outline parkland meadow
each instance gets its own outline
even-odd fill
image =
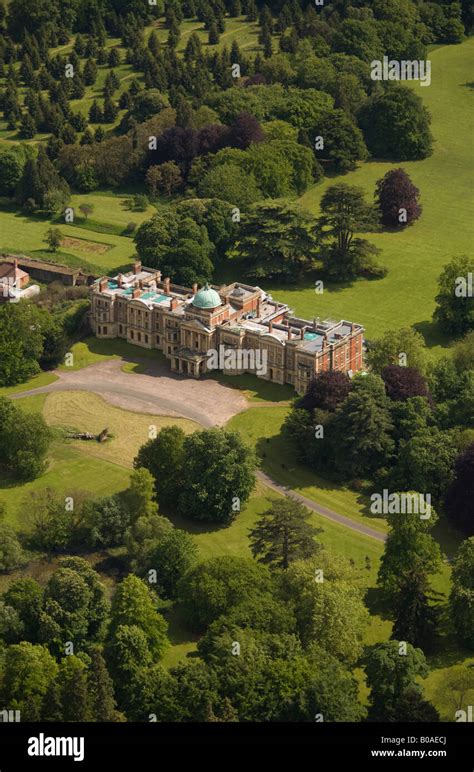
[[[283,427],[295,404],[295,390],[248,375],[208,374],[201,382],[166,376],[169,363],[161,352],[88,336],[86,292],[73,300],[53,286],[40,295],[39,324],[26,317],[32,306],[4,304],[6,339],[43,337],[27,370],[28,345],[6,373],[4,383],[13,383],[42,367],[52,368],[23,383],[0,390],[18,408],[9,416],[9,400],[0,406],[5,417],[0,472],[0,514],[6,536],[24,550],[0,570],[0,592],[18,577],[32,577],[45,588],[64,555],[80,555],[94,568],[113,604],[100,645],[123,720],[168,720],[166,683],[173,684],[173,701],[187,703],[178,720],[234,721],[252,720],[279,721],[290,695],[305,721],[312,721],[317,700],[286,677],[278,651],[292,651],[291,638],[338,658],[326,679],[324,659],[307,661],[331,699],[352,700],[374,709],[377,684],[371,677],[372,646],[396,639],[424,649],[430,673],[421,685],[443,721],[453,721],[454,709],[446,678],[474,664],[470,639],[460,629],[455,602],[461,536],[450,523],[459,523],[445,504],[466,432],[460,415],[469,399],[467,381],[445,370],[460,394],[453,405],[430,388],[435,400],[399,417],[373,376],[367,375],[368,388],[342,400],[328,444],[312,453],[314,412]],[[43,44],[14,35],[15,24],[0,21],[0,89],[6,88],[0,126],[0,152],[16,143],[39,146],[38,158],[25,159],[20,181],[6,183],[0,203],[0,252],[23,253],[77,267],[97,276],[125,271],[136,258],[182,285],[242,281],[255,283],[304,319],[345,319],[363,325],[368,344],[388,330],[411,326],[422,334],[434,360],[454,342],[433,320],[438,278],[447,262],[472,250],[472,63],[474,42],[450,5],[399,0],[413,15],[406,19],[406,41],[383,3],[342,12],[295,1],[279,4],[225,1],[225,23],[217,0],[194,4],[168,0],[159,19],[141,8],[144,21],[116,10],[125,0],[100,0],[110,11],[102,19],[98,4],[71,0],[96,19],[59,24],[60,0],[38,0],[30,12],[55,6],[57,30]],[[407,228],[378,228],[364,236],[381,250],[377,262],[388,270],[383,278],[326,281],[317,293],[319,241],[313,236],[326,190],[337,183],[360,187],[371,204],[378,179],[401,166],[421,193],[422,216]],[[433,153],[422,161],[393,163],[370,157],[357,146],[358,121],[371,148],[362,113],[379,95],[368,86],[367,65],[383,46],[426,54],[422,37],[442,44],[430,46],[431,86],[404,83],[398,109],[410,90],[420,97],[432,117]],[[396,486],[397,491],[430,491],[440,479],[439,518],[429,540],[418,540],[414,520],[391,541],[383,559],[389,522],[371,511],[370,493],[381,482]],[[305,240],[289,229],[278,268],[278,227],[269,229],[269,249],[254,249],[262,271],[251,274],[252,250],[245,250],[246,218],[261,199],[309,211]],[[224,643],[237,618],[226,614],[238,602],[239,560],[253,557],[275,569],[271,591],[257,596],[257,572],[249,583],[242,621],[243,656],[234,672]],[[338,139],[348,165],[330,151],[321,180],[312,158],[313,133],[338,135],[339,118],[351,139]],[[386,720],[414,720],[429,720],[420,700],[420,713],[389,695],[396,690],[388,675]],[[338,558],[343,558],[336,594],[315,591],[322,609],[311,606],[316,566],[339,573]],[[205,640],[216,662],[197,651],[207,625],[194,624],[207,594],[219,620]],[[30,494],[53,490],[55,515],[31,528],[35,504]],[[290,512],[292,492],[353,521],[351,527],[313,510]],[[271,641],[268,675],[252,677],[264,631]],[[119,636],[133,625],[145,642],[131,670],[125,668],[135,638]],[[207,670],[226,696],[230,680],[229,714],[207,691]],[[338,663],[354,676],[354,694],[339,688]],[[420,105],[413,112],[413,132],[429,152],[429,131],[416,126]],[[201,569],[210,578],[186,598],[186,586]],[[70,57],[81,82],[66,83],[62,68]],[[228,558],[222,576],[197,562]],[[294,584],[281,609],[296,622],[278,618],[284,581]],[[20,466],[28,452],[26,437],[33,438],[31,475]],[[242,209],[242,226],[230,224],[228,204]],[[139,452],[148,440],[172,425],[184,430],[168,434]],[[232,84],[229,63],[240,60],[243,78]],[[316,562],[302,570],[290,561],[313,554]],[[76,433],[97,435],[107,428],[105,441],[74,439]],[[63,518],[63,498],[72,497],[74,515]],[[25,311],[25,325],[11,326],[8,316]],[[46,235],[51,227],[62,234],[48,250]],[[409,156],[410,125],[399,128]],[[392,573],[394,597],[381,571],[381,564]],[[223,427],[194,438],[188,435],[215,424]],[[92,498],[86,507],[76,505],[79,490]],[[192,701],[209,700],[203,719]],[[249,708],[238,705],[248,680]],[[278,520],[285,490],[289,514]],[[338,710],[330,718],[324,708],[324,721],[345,721]],[[365,275],[364,270],[330,273],[334,276]],[[413,485],[409,474],[424,462],[428,458]],[[212,166],[227,158],[221,178]],[[265,221],[256,217],[255,230],[265,234]],[[347,630],[352,637],[346,653],[341,644]],[[245,648],[247,632],[259,645]],[[304,280],[290,283],[299,267]],[[33,463],[44,436],[43,456]],[[222,673],[216,667],[222,641]],[[0,662],[0,699],[5,682]],[[18,10],[28,0],[10,0]],[[261,522],[270,509],[273,523]],[[107,721],[121,720],[111,709]]]
[[[376,338],[388,330],[410,325],[423,334],[427,343],[438,355],[449,342],[432,322],[438,277],[445,264],[455,255],[470,254],[474,243],[472,211],[474,193],[472,183],[474,170],[472,65],[474,56],[474,38],[459,45],[438,47],[429,54],[432,64],[432,81],[430,87],[421,87],[417,81],[404,85],[416,91],[432,115],[433,154],[425,160],[413,162],[389,163],[370,160],[337,180],[361,187],[366,193],[366,200],[372,202],[376,182],[391,169],[403,167],[421,193],[422,215],[413,225],[398,232],[391,230],[367,234],[368,239],[382,250],[379,261],[388,268],[388,275],[380,280],[358,280],[351,284],[326,284],[322,294],[316,294],[313,287],[272,285],[271,289],[278,298],[294,307],[298,313],[311,320],[314,316],[349,319],[365,325],[367,337]],[[332,176],[310,189],[299,199],[301,206],[318,215],[322,195],[336,180]]]
[[[474,52],[474,42],[472,38],[458,45],[438,47],[430,53],[432,64],[432,82],[428,88],[415,83],[405,84],[421,97],[432,115],[432,131],[435,141],[432,157],[416,162],[388,163],[371,159],[345,175],[327,177],[306,191],[298,202],[316,216],[325,190],[337,180],[364,188],[368,202],[372,200],[376,182],[390,169],[403,167],[421,192],[422,216],[417,222],[399,232],[388,230],[368,234],[368,238],[383,251],[379,259],[388,269],[387,277],[377,280],[357,280],[352,283],[326,283],[321,294],[308,282],[293,285],[265,282],[265,288],[295,309],[296,313],[310,319],[314,316],[351,319],[364,325],[368,339],[377,337],[387,330],[412,324],[423,335],[436,356],[451,342],[432,321],[438,277],[444,265],[455,255],[470,253],[474,241],[473,224],[470,216],[473,200],[472,105],[473,93],[470,73]],[[40,255],[99,273],[112,272],[130,262],[135,249],[132,239],[122,234],[130,221],[138,225],[155,212],[151,205],[143,212],[127,210],[128,192],[96,191],[88,194],[74,194],[71,205],[76,208],[85,201],[95,207],[87,221],[79,215],[74,224],[59,223],[61,231],[74,242],[57,253],[47,252],[44,239],[47,228],[55,222],[0,208],[0,250]],[[239,279],[239,260],[234,260],[218,269],[217,279]]]

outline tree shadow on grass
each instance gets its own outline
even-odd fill
[[[461,663],[473,653],[463,648],[456,639],[451,622],[448,603],[444,597],[438,599],[439,621],[436,630],[437,634],[433,639],[429,650],[425,651],[430,667],[434,668],[443,668]],[[367,589],[364,599],[365,604],[371,616],[377,615],[384,620],[393,620],[393,607],[384,597],[383,591],[377,587]]]
[[[208,521],[198,521],[182,515],[165,507],[160,505],[160,515],[163,515],[169,519],[175,527],[194,535],[214,533],[218,531],[224,530],[229,527],[230,523],[216,523]]]
[[[414,329],[421,334],[424,338],[427,348],[431,348],[435,346],[440,346],[447,349],[452,345],[452,338],[442,331],[437,322],[425,320],[425,321],[420,322],[413,325]]]
[[[261,469],[286,487],[298,489],[313,487],[326,492],[339,492],[343,490],[349,490],[343,481],[334,476],[322,476],[298,462],[285,442],[284,438],[281,433],[268,437],[261,437],[257,442],[255,447],[260,463]],[[371,512],[369,498],[361,492],[357,498],[357,502],[362,508],[361,514],[368,520],[385,520],[379,515]]]
[[[168,636],[173,646],[198,641],[200,636],[190,630],[186,624],[186,621],[182,610],[179,605],[173,605],[164,612],[165,617],[168,623]],[[195,652],[191,652],[186,656],[197,656]]]
[[[135,346],[122,339],[117,338],[113,339],[101,339],[91,336],[79,341],[86,345],[90,352],[97,355],[107,357],[118,357],[127,362],[136,363],[143,366],[147,365],[151,373],[159,365],[165,364],[167,360],[163,353],[156,349],[147,349],[139,346]]]
[[[369,497],[365,494],[360,494],[357,499],[357,502],[360,506],[362,511],[361,514],[368,519],[375,520],[386,521],[382,514],[374,513],[371,509],[371,502]]]
[[[391,620],[393,617],[393,611],[390,605],[384,597],[383,591],[377,587],[368,588],[364,598],[364,602],[371,616],[379,615],[384,620]]]
[[[104,552],[104,556],[95,564],[94,569],[100,573],[106,575],[115,582],[121,581],[129,572],[129,570],[125,556],[114,556]]]
[[[20,480],[14,476],[8,468],[0,464],[0,489],[5,489],[14,488],[22,484],[27,481]]]
[[[264,401],[273,402],[278,406],[278,402],[285,402],[296,397],[294,389],[287,384],[283,385],[266,381],[252,374],[244,374],[235,376],[227,375],[220,371],[203,376],[202,380],[214,379],[224,386],[242,391],[249,391],[254,393],[253,400],[257,402],[259,400]]]
[[[14,215],[14,217],[24,220],[28,222],[40,222],[46,224],[52,222],[54,216],[50,212],[42,211],[36,211],[36,212],[24,209],[16,209],[12,212]]]
[[[456,555],[459,547],[463,540],[463,536],[451,526],[446,517],[441,516],[433,528],[431,533],[433,537],[441,546],[442,550],[450,562]]]
[[[324,291],[330,293],[336,293],[345,289],[350,289],[358,279],[335,282],[327,279],[322,271],[319,273],[315,273],[308,277],[306,281],[294,283],[286,283],[279,281],[274,282],[270,281],[266,289],[271,290],[272,294],[278,294],[278,292],[297,293],[305,292],[311,289],[315,289],[315,281],[323,281],[324,285]],[[314,295],[316,304],[318,302],[319,294],[315,291]],[[291,296],[289,305],[291,305]]]
[[[472,656],[472,653],[463,647],[457,640],[453,630],[449,612],[449,605],[446,603],[441,605],[440,612],[440,618],[438,628],[438,634],[434,640],[432,648],[429,652],[426,652],[429,665],[432,669],[449,667],[458,664],[462,664],[467,657]]]

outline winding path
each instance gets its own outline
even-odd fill
[[[146,369],[144,373],[122,372],[124,359],[112,359],[93,364],[78,370],[56,370],[58,380],[48,385],[11,395],[11,399],[19,399],[38,394],[62,391],[88,391],[98,394],[111,404],[130,411],[188,418],[205,427],[222,426],[233,416],[249,407],[249,403],[242,393],[213,379],[196,380],[170,372],[167,363],[157,363],[146,360],[139,361]],[[277,482],[258,469],[257,478],[270,489],[282,495],[291,496],[319,515],[326,518],[362,535],[383,543],[386,537],[383,533],[331,510],[292,489]]]
[[[301,494],[296,491],[277,482],[262,471],[257,471],[257,476],[265,485],[281,495],[289,496],[295,499],[319,515],[342,525],[360,534],[374,539],[382,543],[385,541],[386,537],[383,533],[361,523],[359,523],[347,517],[316,503],[315,501]]]

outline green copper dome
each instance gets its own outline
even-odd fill
[[[204,309],[212,309],[220,306],[222,302],[219,294],[206,283],[204,287],[199,290],[194,297],[192,304],[194,307]]]

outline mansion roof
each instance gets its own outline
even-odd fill
[[[344,320],[339,321],[314,319],[307,320],[294,316],[287,305],[277,301],[259,287],[237,282],[221,287],[205,285],[200,291],[195,284],[192,289],[172,284],[169,279],[162,280],[160,271],[144,267],[137,261],[132,271],[98,279],[91,287],[91,292],[98,297],[113,303],[118,300],[155,312],[180,319],[185,324],[210,333],[216,325],[223,333],[236,336],[260,336],[284,346],[291,345],[300,351],[314,356],[328,347],[335,347],[338,342],[357,332],[363,332],[363,326]]]

